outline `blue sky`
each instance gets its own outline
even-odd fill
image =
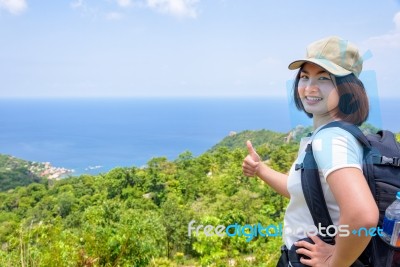
[[[215,0],[68,0],[64,1],[36,0],[0,0],[0,97],[112,97],[159,96],[163,97],[188,96],[221,97],[286,96],[286,82],[294,77],[294,72],[287,70],[288,63],[303,56],[308,43],[329,35],[338,35],[359,45],[362,55],[369,50],[373,56],[364,62],[364,70],[372,70],[376,75],[379,97],[400,97],[400,0],[367,1],[362,0],[348,1],[340,0],[333,3],[319,1]]]

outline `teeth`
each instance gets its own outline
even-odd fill
[[[319,101],[323,99],[318,97],[313,97],[307,96],[309,97],[305,97],[309,100],[314,101]]]

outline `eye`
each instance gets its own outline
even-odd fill
[[[305,80],[309,78],[308,77],[306,74],[301,74],[300,77],[301,80]]]
[[[330,81],[331,79],[332,78],[321,76],[323,77],[319,77],[318,80],[326,81]]]

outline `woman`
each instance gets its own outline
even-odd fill
[[[318,130],[331,121],[340,120],[359,125],[367,119],[369,108],[364,86],[358,77],[362,69],[362,60],[355,46],[340,38],[333,36],[314,42],[307,47],[307,54],[305,59],[294,61],[289,65],[289,69],[299,69],[294,84],[293,97],[298,109],[302,110],[313,119],[314,134],[307,139],[303,140],[300,146],[298,157],[294,163],[288,175],[274,171],[263,163],[248,140],[247,145],[249,153],[243,163],[243,171],[246,176],[258,176],[280,194],[290,199],[284,218],[284,241],[287,249],[294,245],[298,248],[296,252],[305,256],[301,258],[300,262],[306,265],[317,267],[321,266],[338,267],[350,266],[354,263],[367,246],[371,237],[352,235],[335,237],[335,245],[326,244],[316,236],[309,236],[315,244],[304,241],[295,242],[308,236],[305,231],[293,231],[293,229],[310,229],[314,224],[302,192],[300,171],[294,168],[295,163],[301,163],[305,153],[305,144],[312,142],[314,156],[318,166],[325,198],[332,221],[336,225],[347,225],[350,230],[364,227],[368,229],[377,225],[379,213],[373,197],[362,172],[362,163],[363,151],[361,146],[351,134],[337,127]]]

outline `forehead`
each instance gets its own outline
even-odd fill
[[[323,73],[330,74],[326,70],[318,65],[317,65],[313,63],[307,62],[305,63],[304,63],[301,69],[301,71],[309,73]]]

